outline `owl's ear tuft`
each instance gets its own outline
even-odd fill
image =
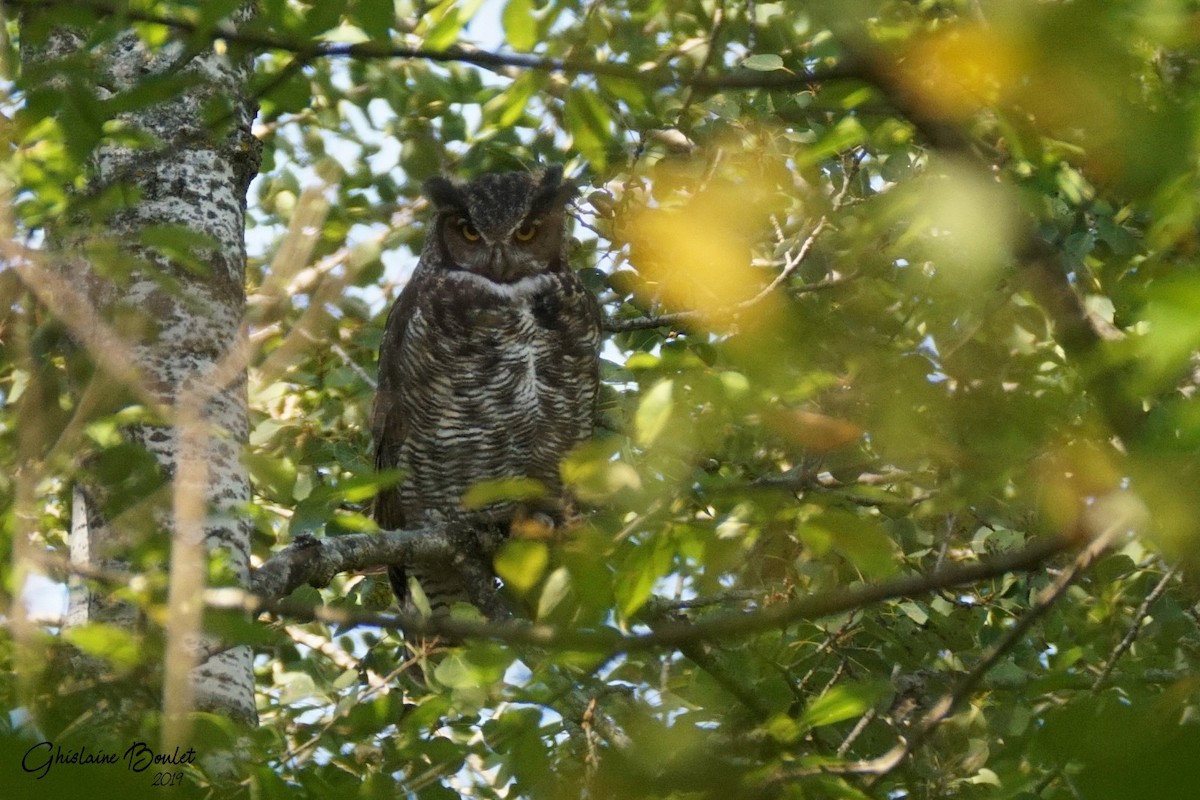
[[[575,197],[578,193],[577,187],[570,181],[563,183],[562,178],[563,171],[561,165],[554,164],[547,167],[539,182],[530,204],[531,213],[542,212],[555,205],[563,205]]]
[[[423,194],[440,209],[450,208],[465,209],[466,203],[459,186],[444,177],[438,176],[428,179],[423,185]]]
[[[558,164],[552,164],[545,169],[539,182],[539,188],[543,189],[558,186],[562,183],[563,167]]]

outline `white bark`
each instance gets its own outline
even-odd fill
[[[243,239],[246,189],[257,168],[258,147],[249,130],[256,109],[247,99],[250,58],[229,59],[217,46],[190,54],[179,41],[151,50],[131,30],[106,44],[96,56],[95,91],[102,101],[134,89],[148,77],[179,73],[197,81],[167,101],[121,113],[115,120],[151,142],[149,146],[128,147],[105,140],[92,155],[87,193],[94,195],[118,185],[132,202],[104,220],[72,220],[58,230],[62,277],[110,320],[139,320],[139,334],[127,340],[128,353],[145,383],[136,393],[167,413],[171,425],[138,425],[130,435],[151,454],[171,483],[171,501],[153,509],[154,526],[172,531],[171,587],[164,693],[168,717],[191,707],[220,710],[243,719],[255,719],[251,650],[236,646],[197,664],[201,597],[208,570],[206,556],[219,552],[244,586],[249,578],[249,526],[240,507],[250,499],[249,479],[240,457],[248,432],[243,332],[245,253]],[[135,534],[119,520],[105,520],[91,490],[76,489],[71,536],[72,559],[95,565],[120,559],[121,550]],[[210,238],[213,245],[193,254],[207,269],[197,272],[142,244],[146,229],[162,225],[181,226]],[[69,615],[71,625],[96,620],[126,625],[135,623],[129,607],[104,603],[84,586],[72,588]],[[81,32],[58,28],[46,42],[23,50],[25,69],[79,53],[87,45]],[[118,264],[86,258],[85,247],[92,235],[81,230],[100,223],[99,237],[117,244]],[[226,125],[215,133],[206,121],[215,100],[233,101]],[[73,329],[84,348],[112,338],[98,329],[94,337],[76,319]]]

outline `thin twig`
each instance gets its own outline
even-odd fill
[[[336,723],[364,701],[377,694],[385,694],[391,691],[392,683],[398,676],[412,665],[406,661],[386,675],[378,678],[377,682],[372,682],[367,688],[358,690],[357,702],[334,708],[334,712],[317,733],[304,742],[286,751],[280,758],[283,763],[296,762],[307,753],[314,751]]]
[[[1122,640],[1114,648],[1092,685],[1091,690],[1093,694],[1098,693],[1109,677],[1116,663],[1121,657],[1132,645],[1149,615],[1149,609],[1162,595],[1179,572],[1178,568],[1167,569],[1159,581],[1134,612],[1132,623]]]
[[[390,682],[388,677],[382,676],[372,670],[362,668],[361,662],[350,653],[334,644],[329,638],[318,635],[296,625],[286,625],[283,630],[292,640],[321,654],[343,670],[355,670],[363,676],[369,687],[376,690],[385,690]]]
[[[755,590],[731,590],[712,595],[708,595],[684,599],[671,599],[652,597],[643,608],[651,615],[660,615],[672,612],[684,610],[750,602],[763,602],[762,593]]]

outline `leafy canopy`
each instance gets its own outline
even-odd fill
[[[531,619],[557,630],[655,631],[743,611],[753,621],[739,630],[614,652],[474,639],[431,658],[424,692],[397,675],[403,637],[387,627],[212,618],[215,631],[256,645],[261,727],[250,732],[211,716],[196,731],[198,752],[235,751],[226,769],[204,761],[187,768],[187,786],[221,796],[235,786],[261,797],[913,797],[1113,798],[1186,796],[1195,782],[1196,498],[1200,493],[1195,372],[1199,330],[1195,5],[1190,2],[684,2],[264,0],[257,21],[235,35],[224,27],[233,2],[20,3],[55,8],[51,22],[81,26],[98,46],[131,25],[152,49],[182,36],[191,46],[254,50],[263,170],[250,189],[248,292],[253,423],[245,458],[254,482],[254,553],[261,559],[302,534],[334,536],[371,530],[365,507],[385,477],[372,473],[367,428],[376,355],[388,304],[408,276],[424,234],[423,179],[562,162],[581,185],[572,258],[608,314],[600,431],[562,469],[587,511],[585,524],[560,539],[515,538],[494,565]],[[82,475],[109,488],[112,516],[136,508],[164,480],[121,433],[147,413],[132,397],[90,406],[69,389],[100,378],[14,271],[0,271],[6,302],[0,312],[0,491],[6,549],[4,597],[15,608],[30,552],[65,555],[70,481]],[[152,76],[122,96],[98,99],[84,61],[46,85],[16,74],[16,43],[37,33],[7,20],[2,235],[6,257],[37,260],[47,225],[81,219],[98,229],[132,197],[81,193],[97,146],[155,147],[112,121],[117,112],[149,107],[181,88],[178,76]],[[107,697],[129,698],[160,655],[167,543],[150,536],[127,559],[142,581],[121,592],[148,612],[145,628],[8,629],[0,643],[4,707],[28,709],[46,739],[85,742],[95,688],[57,689],[66,642],[111,664]],[[292,598],[367,616],[386,611],[391,597],[379,575],[346,575]],[[1023,566],[936,591],[921,578],[1058,541]],[[879,585],[898,591],[812,614],[793,604]],[[177,229],[146,232],[176,260],[204,246]],[[0,720],[6,770],[32,734]],[[1096,536],[1113,545],[1097,558],[1073,552]],[[154,731],[154,712],[138,712],[131,729]]]

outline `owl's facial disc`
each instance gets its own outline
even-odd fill
[[[541,220],[527,220],[488,228],[478,227],[464,214],[450,218],[446,227],[447,245],[456,268],[471,271],[497,283],[511,283],[544,271],[540,258],[527,248],[538,243],[547,231]]]

